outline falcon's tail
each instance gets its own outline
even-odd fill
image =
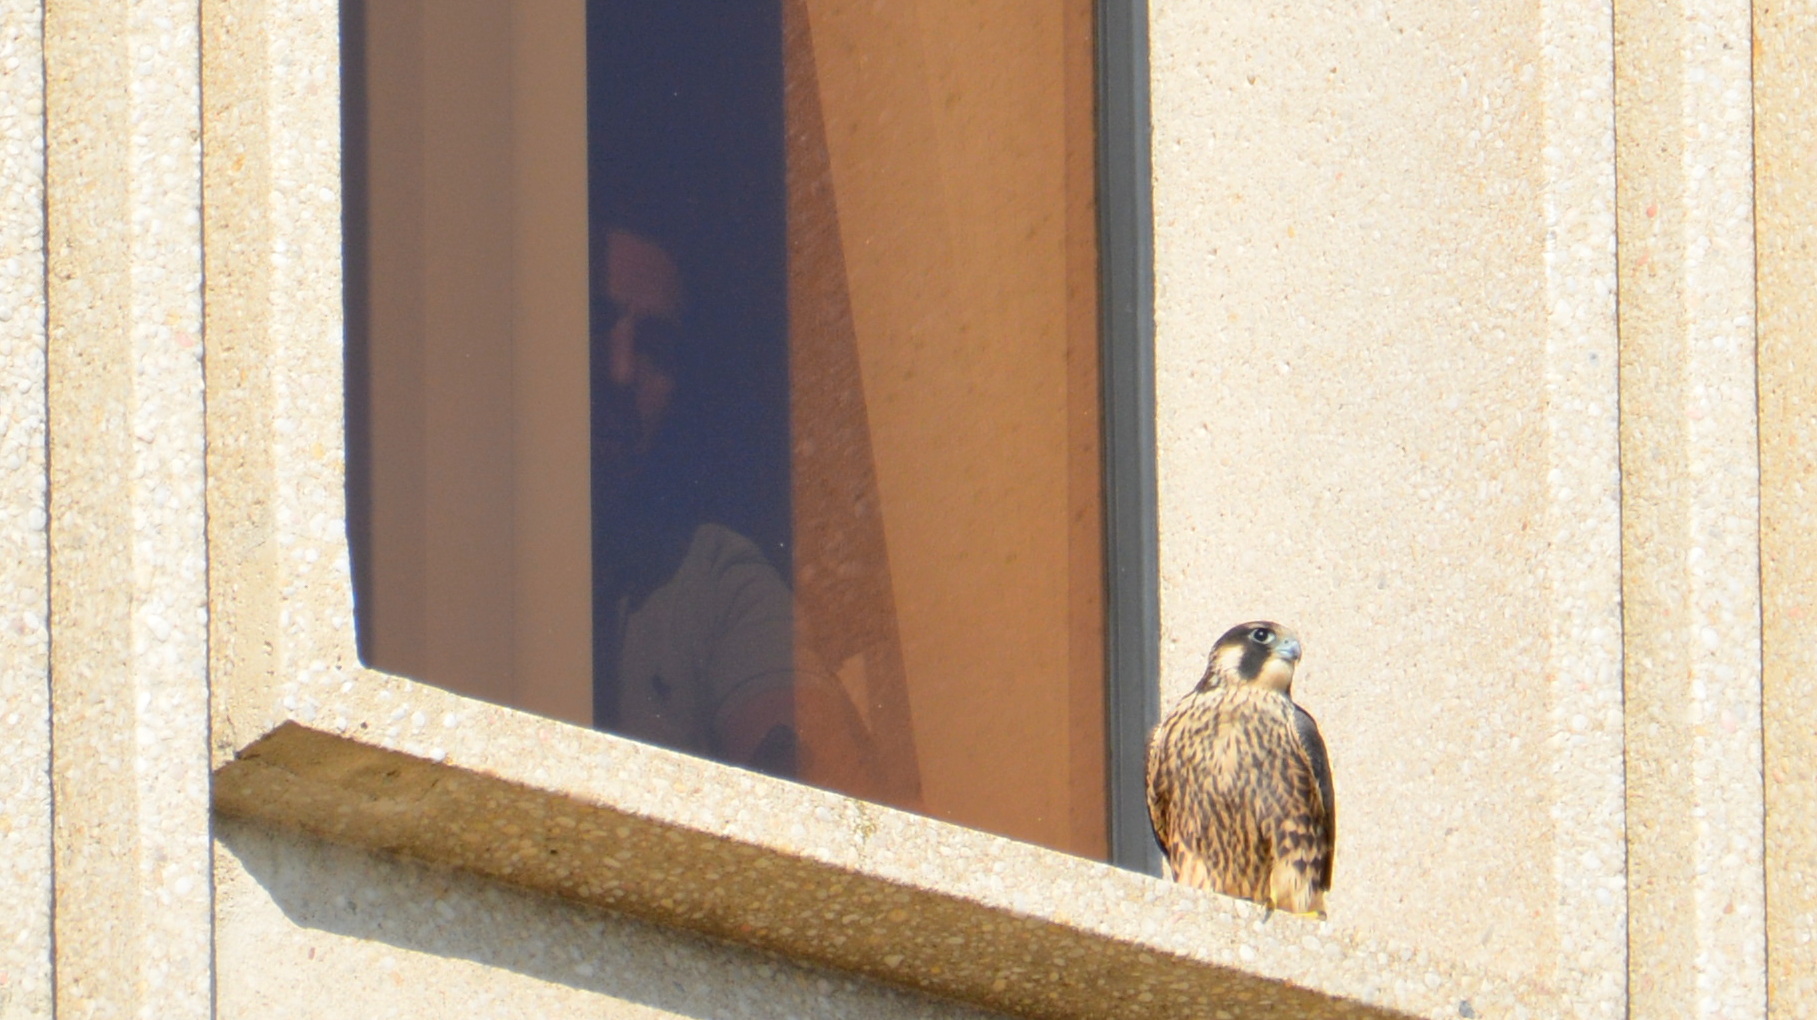
[[[1323,918],[1325,914],[1325,889],[1317,881],[1316,870],[1304,866],[1305,862],[1289,860],[1276,860],[1271,870],[1269,886],[1269,897],[1273,908],[1293,914]]]

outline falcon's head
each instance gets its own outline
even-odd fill
[[[1220,686],[1254,685],[1285,694],[1289,693],[1296,664],[1301,659],[1301,644],[1297,634],[1290,629],[1269,621],[1255,621],[1234,626],[1216,642],[1210,656],[1207,670],[1197,689],[1201,691]]]

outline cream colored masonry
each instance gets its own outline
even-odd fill
[[[1163,701],[1196,679],[1208,642],[1236,619],[1289,620],[1306,639],[1294,695],[1321,722],[1336,776],[1340,839],[1328,923],[1298,923],[1126,872],[472,701],[360,667],[354,651],[343,505],[337,6],[329,0],[18,0],[0,10],[0,879],[0,1017],[480,1016],[1591,1017],[1817,1016],[1817,834],[1811,776],[1813,390],[1808,340],[1813,311],[1812,1],[1343,3],[1151,3]]]

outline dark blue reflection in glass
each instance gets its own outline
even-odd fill
[[[781,11],[778,0],[589,0],[587,10],[590,231],[592,242],[592,467],[596,726],[785,776],[793,774],[795,757],[792,715],[786,209]]]

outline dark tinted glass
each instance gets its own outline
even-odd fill
[[[1088,855],[1105,854],[1103,600],[1091,5],[1088,0],[858,2],[854,0],[373,0],[346,4],[350,495],[362,648],[368,663],[472,695]]]

